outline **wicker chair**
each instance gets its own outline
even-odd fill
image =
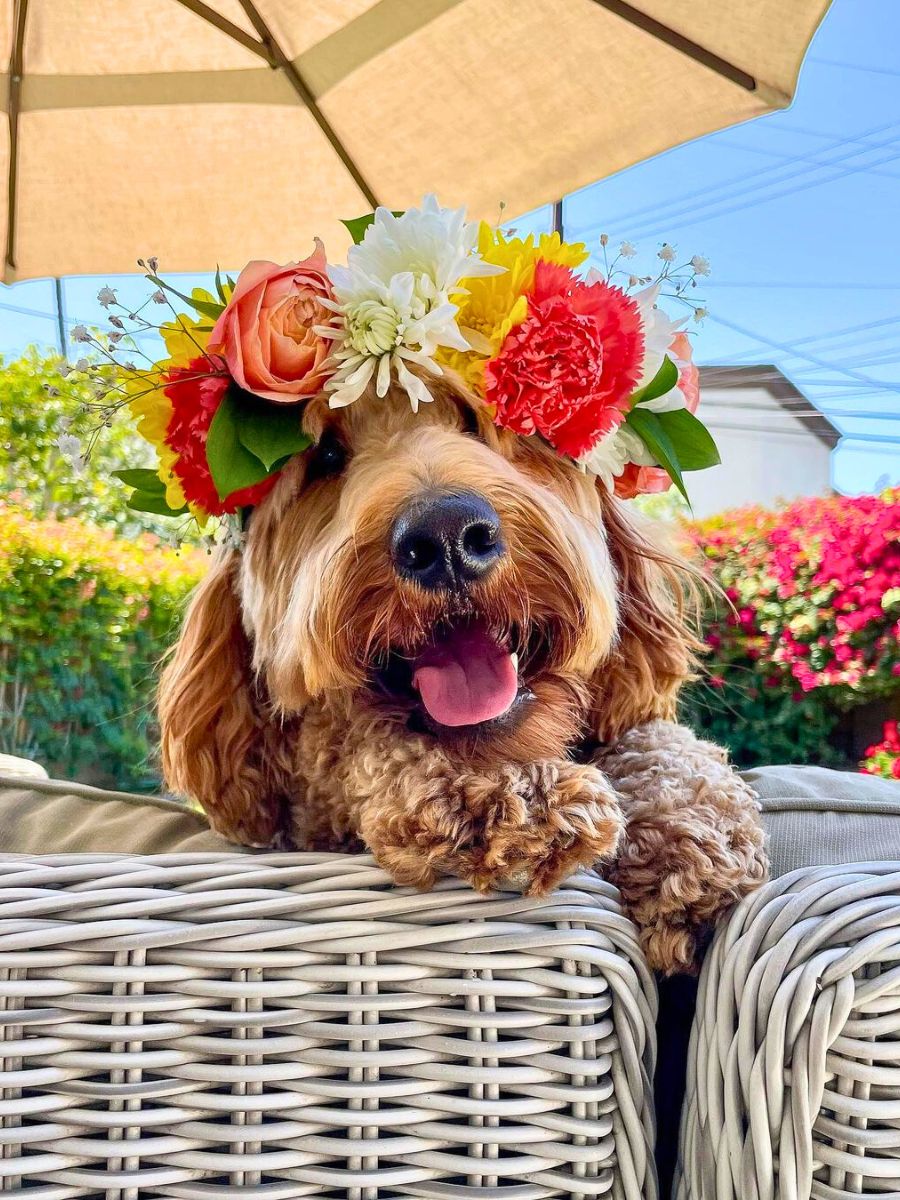
[[[813,1197],[817,1200],[847,1200],[860,1194],[900,1196],[900,861],[799,869],[775,880],[739,907],[717,935],[704,968],[690,1049],[687,1093],[682,1126],[678,1200],[766,1200]]]
[[[183,854],[163,856],[5,856],[0,864],[0,994],[2,998],[2,1172],[4,1190],[34,1200],[67,1200],[71,1197],[343,1197],[354,1200],[388,1197],[531,1200],[560,1196],[654,1200],[652,1097],[656,992],[613,888],[587,873],[545,901],[505,894],[486,899],[451,880],[429,895],[395,889],[368,857]]]

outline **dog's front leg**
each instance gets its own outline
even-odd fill
[[[300,760],[309,763],[316,756],[317,767],[308,781],[303,803],[296,806],[297,843],[306,841],[302,829],[312,813],[328,817],[337,836],[356,832],[397,882],[427,889],[442,875],[456,875],[483,891],[511,883],[537,895],[548,891],[577,869],[613,854],[623,823],[617,797],[599,769],[562,760],[479,770],[458,760],[427,737],[416,737],[383,720],[335,721],[323,713],[305,724]]]
[[[728,765],[726,753],[713,744],[699,740],[690,730],[669,722],[655,721],[631,730],[596,760],[620,795],[627,824],[610,876],[621,892],[625,907],[640,929],[642,945],[651,967],[666,973],[696,970],[704,936],[739,899],[760,886],[768,871],[758,804],[752,791]]]

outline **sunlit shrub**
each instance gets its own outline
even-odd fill
[[[151,789],[159,784],[153,761],[154,730],[153,699],[157,663],[174,634],[186,594],[204,569],[205,555],[194,548],[177,553],[146,533],[129,540],[74,519],[38,519],[20,507],[0,503],[0,751],[38,758],[54,773],[129,789]]]

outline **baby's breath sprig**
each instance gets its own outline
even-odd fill
[[[669,242],[663,242],[655,255],[661,264],[656,274],[637,274],[627,269],[625,264],[638,255],[638,248],[630,241],[621,242],[614,257],[609,256],[609,234],[602,233],[599,238],[600,250],[604,266],[603,274],[607,283],[614,283],[628,292],[637,288],[658,287],[660,296],[677,300],[692,309],[694,320],[699,322],[709,314],[705,305],[689,295],[689,291],[698,286],[698,280],[709,275],[711,270],[709,260],[704,256],[696,254],[686,261],[678,263],[677,249]]]

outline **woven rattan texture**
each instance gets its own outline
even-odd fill
[[[396,889],[367,857],[309,855],[184,855],[140,858],[33,857],[0,859],[0,986],[3,1038],[1,1177],[5,1191],[39,1200],[75,1197],[345,1197],[351,1200],[400,1196],[529,1200],[555,1196],[654,1197],[651,1106],[655,996],[629,922],[620,914],[614,888],[585,873],[546,901],[506,893],[485,899],[453,880],[428,895]]]
[[[900,861],[799,870],[774,881],[741,905],[717,936],[704,969],[692,1041],[682,1133],[679,1200],[807,1200],[839,1200],[864,1194],[900,1199]]]

